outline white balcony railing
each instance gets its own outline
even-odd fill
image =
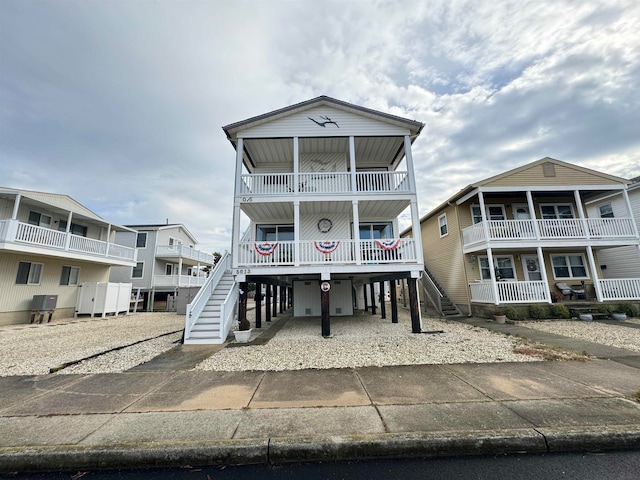
[[[10,243],[23,244],[63,251],[73,252],[97,257],[110,258],[120,260],[135,261],[135,249],[119,244],[115,244],[51,229],[24,223],[11,219],[0,220],[0,243]]]
[[[406,192],[410,191],[407,172],[356,172],[355,177],[355,193],[352,187],[352,177],[350,172],[300,172],[298,176],[298,185],[295,189],[295,178],[293,173],[271,174],[243,174],[239,195],[288,195],[293,193],[306,194],[336,194],[365,193]]]
[[[203,252],[187,246],[179,244],[172,245],[160,245],[156,247],[156,257],[190,259],[202,263],[211,265],[215,264],[215,258],[213,254]]]
[[[625,278],[623,279],[602,279],[598,280],[602,292],[603,300],[640,300],[640,278]]]
[[[478,223],[463,229],[463,242],[465,247],[489,241],[533,240],[537,238],[536,225],[540,240],[573,239],[636,239],[632,218],[594,218],[592,219],[542,219],[520,220],[493,220]],[[485,232],[485,222],[487,228]]]
[[[295,259],[295,242],[291,241],[273,242],[240,242],[238,253],[238,266],[255,266],[268,265],[279,266],[329,264],[372,264],[395,263],[408,263],[417,261],[417,254],[414,241],[411,237],[402,239],[374,240],[299,241],[299,258]]]
[[[497,303],[504,304],[509,303],[524,303],[547,302],[548,285],[543,281],[525,281],[503,282],[497,282],[498,298],[497,302],[491,282],[484,282],[470,283],[471,297],[471,301],[479,303]]]
[[[190,275],[154,275],[153,286],[158,287],[162,286],[164,287],[168,286],[179,287],[200,286],[204,285],[207,277],[203,276],[198,277]]]

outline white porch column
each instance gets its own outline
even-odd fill
[[[492,285],[492,288],[494,296],[494,302],[497,306],[499,303],[499,293],[497,285],[497,281],[495,273],[495,268],[493,258],[492,250],[489,246],[487,249],[487,254],[490,273]]]
[[[486,242],[490,241],[489,231],[489,227],[487,219],[483,193],[482,190],[478,190],[478,196],[480,207],[483,226],[484,233]]]
[[[353,218],[353,237],[355,241],[355,259],[356,265],[361,265],[361,251],[359,231],[359,217],[358,200],[352,200]]]
[[[581,222],[584,234],[588,240],[590,237],[590,235],[588,226],[584,212],[581,199],[580,194],[578,190],[574,190],[574,198],[578,212]]]
[[[424,264],[423,255],[422,241],[420,220],[417,205],[417,201],[413,200],[411,202],[412,234],[416,251],[416,259],[419,263]]]
[[[596,297],[598,302],[603,302],[603,297],[601,287],[599,283],[599,279],[597,274],[596,265],[593,253],[592,247],[589,245],[587,248],[588,259],[592,273],[592,277],[594,282],[594,286]]]
[[[405,134],[404,141],[405,157],[407,165],[407,172],[409,177],[409,181],[410,191],[416,193],[416,187],[414,169],[412,154],[410,136]]]
[[[533,223],[534,233],[538,241],[540,238],[540,232],[538,223],[531,191],[527,190],[526,192],[527,202],[530,213],[531,220]]]
[[[299,266],[301,262],[300,255],[300,226],[301,228],[300,219],[300,201],[296,199],[294,202],[294,265]]]
[[[70,244],[70,240],[71,238],[70,233],[72,218],[72,212],[69,212],[67,220],[66,230],[65,245],[64,249],[69,251]]]
[[[106,242],[107,244],[105,250],[105,256],[108,257],[109,253],[109,247],[111,243],[111,228],[112,226],[109,222],[107,230],[107,235]]]
[[[236,177],[235,182],[235,194],[236,196],[241,194],[242,173],[243,151],[243,138],[238,138],[236,148],[236,164],[235,173]]]
[[[183,262],[182,257],[179,257],[178,272],[178,288],[180,285],[180,279],[181,281]],[[190,285],[190,277],[188,280]]]
[[[239,196],[241,193],[242,171],[243,153],[243,139],[238,137],[236,148],[235,188],[234,195],[234,205],[232,227],[232,268],[236,268],[238,264],[240,233],[240,200]]]
[[[294,185],[294,194],[297,194],[299,191],[299,137],[293,137],[293,163]]]
[[[622,191],[624,200],[625,202],[629,217],[632,219],[632,224],[634,229],[634,233],[637,237],[639,234],[638,229],[638,225],[636,225],[632,208],[629,198],[627,190],[626,189]]]
[[[12,220],[16,220],[17,219],[17,215],[19,210],[19,206],[21,201],[21,194],[17,194],[14,204],[13,210],[12,213]]]
[[[550,288],[547,274],[546,270],[546,266],[542,250],[542,247],[538,246],[537,249],[537,253],[539,265],[540,270],[542,279],[546,285],[545,294],[545,299],[547,303],[552,303],[550,293]]]
[[[355,146],[355,140],[354,136],[349,136],[349,156],[351,175],[351,189],[353,194],[356,194],[357,190],[357,180],[356,169]]]

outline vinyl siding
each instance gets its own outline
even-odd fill
[[[544,164],[539,164],[504,177],[500,178],[490,182],[483,183],[483,186],[547,186],[593,185],[620,185],[615,180],[594,174],[589,173],[579,169],[574,169],[567,165],[553,164],[555,171],[555,176],[544,176]]]

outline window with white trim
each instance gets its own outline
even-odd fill
[[[79,272],[80,268],[71,266],[63,266],[61,271],[60,284],[61,285],[73,286],[77,286],[79,279]]]
[[[510,256],[494,256],[494,271],[497,280],[516,280],[513,256],[509,255]],[[481,277],[482,280],[491,280],[491,277],[489,261],[487,256],[480,256],[479,261]]]
[[[566,254],[562,255],[552,255],[550,256],[555,279],[584,279],[589,278],[584,255],[582,254]]]
[[[43,227],[47,228],[51,228],[52,217],[48,215],[42,214],[36,211],[30,211],[28,221],[29,224]]]
[[[169,276],[173,275],[173,264],[167,263],[165,266],[165,275]]]
[[[611,203],[606,203],[608,204],[600,205],[598,208],[600,216],[600,218],[614,218],[614,214]]]
[[[43,267],[43,263],[23,262],[19,262],[17,274],[16,279],[16,284],[27,285],[36,285],[40,284],[41,276]]]
[[[504,205],[493,205],[485,204],[485,212],[487,220],[506,220]],[[482,220],[481,209],[479,205],[471,205],[471,212],[472,216],[473,224],[480,223]]]
[[[135,267],[132,268],[132,272],[131,277],[134,278],[143,278],[144,262],[137,262]]]
[[[439,227],[440,237],[444,237],[444,236],[448,235],[448,226],[446,213],[438,217],[438,221]]]
[[[136,248],[146,248],[147,244],[147,232],[139,232],[137,233],[136,242]]]
[[[571,204],[540,204],[541,215],[542,219],[571,219],[575,218],[573,213],[573,209]]]
[[[294,225],[258,225],[256,229],[256,241],[290,241],[294,240]]]

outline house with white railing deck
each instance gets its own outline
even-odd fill
[[[428,247],[424,250],[426,274],[422,280],[428,296],[435,305],[443,298],[450,298],[461,312],[479,314],[491,307],[519,304],[550,303],[560,290],[559,285],[565,284],[573,291],[566,300],[588,300],[596,302],[640,300],[640,276],[607,276],[602,254],[612,249],[624,247],[633,255],[640,256],[640,241],[627,190],[627,180],[551,158],[542,159],[470,185],[448,199],[421,219],[422,241]],[[615,213],[607,209],[590,208],[591,203],[612,196],[618,199]]]
[[[166,300],[172,296],[173,300],[181,291],[183,295],[190,295],[203,286],[207,278],[207,273],[216,263],[215,255],[197,249],[198,242],[191,232],[182,224],[167,223],[163,224],[140,224],[127,226],[131,231],[118,233],[116,238],[136,245],[137,255],[136,264],[131,268],[112,268],[110,278],[114,282],[131,282],[135,295],[142,299],[142,308],[151,312],[154,307],[154,300]]]
[[[0,325],[30,322],[34,296],[55,297],[55,308],[51,309],[53,318],[74,317],[79,288],[83,284],[108,283],[110,268],[116,266],[131,268],[136,262],[135,244],[115,240],[118,232],[132,232],[128,228],[110,223],[66,195],[0,187]],[[129,299],[127,294],[125,310],[128,310]]]
[[[419,218],[411,146],[423,128],[421,123],[323,96],[222,127],[235,152],[235,176],[232,251],[223,257],[203,288],[188,307],[184,343],[223,343],[236,317],[236,305],[248,282],[255,283],[259,292],[266,284],[268,300],[272,286],[292,293],[292,317],[318,317],[318,334],[328,335],[331,317],[353,315],[354,311],[375,306],[381,288],[389,288],[395,296],[395,282],[402,279],[407,282],[412,303],[412,329],[420,329],[416,283],[423,269],[422,247],[419,232]],[[407,211],[416,234],[413,238],[400,238],[399,216]],[[243,234],[241,225],[249,225]]]

